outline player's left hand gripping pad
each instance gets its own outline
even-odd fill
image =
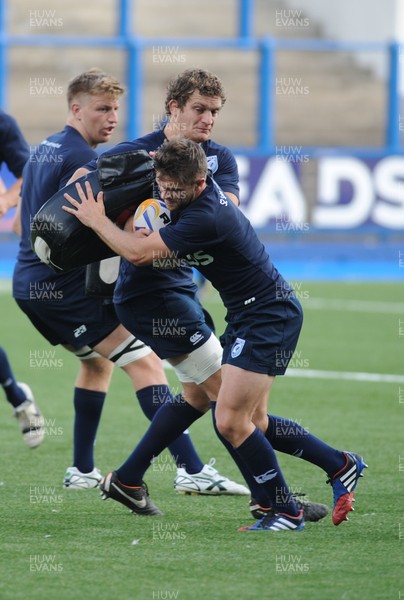
[[[152,196],[154,177],[153,161],[145,150],[138,150],[100,157],[97,162],[97,170],[89,173],[61,189],[46,202],[36,214],[31,223],[31,246],[41,260],[57,272],[64,272],[116,255],[90,228],[85,226],[74,216],[64,211],[61,206],[69,204],[63,195],[67,193],[80,202],[75,183],[79,183],[84,187],[84,182],[89,181],[95,198],[99,191],[103,191],[106,215],[119,226],[123,227],[126,221],[142,201]]]

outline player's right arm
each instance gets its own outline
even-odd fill
[[[237,206],[241,205],[240,204],[240,201],[238,197],[233,193],[223,190],[227,197]]]
[[[0,216],[2,216],[11,208],[15,207],[18,203],[20,195],[22,182],[22,177],[19,177],[10,188],[3,193],[0,197]]]
[[[68,181],[67,184],[69,184],[75,181],[79,178],[86,175],[90,172],[92,172],[90,170],[84,167],[81,167],[75,171]]]

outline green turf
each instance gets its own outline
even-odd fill
[[[1,517],[0,600],[106,599],[111,598],[138,599],[223,600],[238,599],[354,600],[404,597],[403,557],[404,541],[404,522],[400,492],[404,475],[399,469],[400,452],[403,457],[404,384],[388,383],[283,377],[276,382],[271,399],[271,412],[297,420],[333,445],[363,453],[370,467],[358,486],[356,508],[349,522],[334,528],[329,517],[320,523],[308,523],[302,533],[240,533],[236,528],[250,522],[246,498],[209,498],[176,496],[171,488],[175,471],[168,454],[163,454],[148,472],[147,479],[152,498],[165,514],[161,519],[135,517],[119,504],[101,501],[97,491],[64,491],[61,486],[64,471],[72,459],[72,388],[77,367],[75,359],[61,349],[49,346],[34,330],[6,291],[0,294],[1,342],[8,352],[18,378],[31,384],[46,418],[48,434],[43,445],[33,451],[24,446],[7,402],[0,403],[2,460],[0,494]],[[305,323],[298,349],[301,366],[314,370],[401,373],[404,339],[399,332],[399,313],[338,310],[310,309],[309,298],[400,302],[400,285],[304,283]],[[97,466],[104,472],[121,464],[147,426],[123,372],[115,373],[97,438]],[[309,498],[331,504],[331,488],[325,484],[326,475],[314,466],[281,454],[279,459],[292,489],[306,492]],[[193,438],[205,462],[215,455],[220,471],[236,479],[238,471],[214,435],[208,415],[192,426]],[[221,330],[223,311],[214,293],[206,300]]]

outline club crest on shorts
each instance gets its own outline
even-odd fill
[[[236,338],[236,340],[233,345],[231,351],[231,357],[234,358],[238,357],[241,353],[243,349],[246,341],[240,338]]]

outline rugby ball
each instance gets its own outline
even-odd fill
[[[136,231],[140,229],[149,229],[153,231],[157,231],[171,222],[170,212],[163,201],[158,199],[150,198],[141,203],[136,210],[133,219],[133,231]]]

